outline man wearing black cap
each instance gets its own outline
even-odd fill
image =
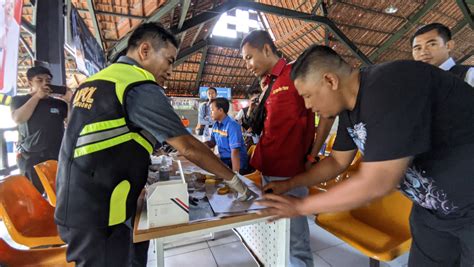
[[[50,97],[51,91],[49,87],[52,76],[51,72],[47,68],[40,66],[30,68],[27,72],[27,76],[30,88],[29,94],[13,97],[11,104],[12,119],[18,124],[19,132],[18,151],[20,152],[17,159],[20,171],[28,177],[41,194],[44,190],[34,169],[34,165],[47,160],[53,159],[57,160],[64,131],[64,122],[67,117],[68,107],[69,102],[72,96],[72,92],[68,89],[65,95],[58,96],[57,98]]]

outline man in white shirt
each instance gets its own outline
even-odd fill
[[[217,89],[213,87],[209,87],[206,93],[207,97],[208,97],[208,101],[201,103],[198,110],[198,123],[195,130],[198,135],[203,135],[204,137],[204,141],[209,141],[211,132],[214,122],[211,117],[211,115],[210,102],[217,97]]]
[[[438,67],[446,71],[448,71],[459,77],[472,86],[474,86],[474,67],[465,65],[458,65],[450,55],[450,53],[454,48],[455,44],[451,37],[451,32],[449,28],[440,23],[432,23],[422,27],[417,30],[411,39],[412,49],[412,53],[414,60],[424,62]]]

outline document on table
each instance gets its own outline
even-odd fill
[[[216,188],[213,186],[206,187],[206,195],[213,210],[217,215],[235,215],[238,213],[243,213],[251,211],[255,212],[266,207],[256,205],[254,200],[261,198],[262,194],[261,189],[250,180],[248,179],[243,179],[243,182],[254,192],[259,196],[249,201],[240,201],[236,198],[238,197],[237,193],[232,192],[227,194],[221,195],[218,194]]]

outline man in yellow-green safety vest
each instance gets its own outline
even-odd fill
[[[125,223],[134,215],[138,197],[147,180],[150,155],[156,142],[167,142],[196,165],[225,179],[228,185],[240,194],[241,199],[245,199],[252,193],[233,172],[227,167],[203,144],[189,134],[174,111],[161,86],[171,74],[172,65],[176,58],[178,43],[173,35],[156,23],[147,23],[139,26],[132,34],[128,42],[127,55],[119,58],[118,62],[113,64],[89,78],[76,90],[72,102],[72,111],[60,153],[57,180],[57,202],[55,218],[61,238],[68,244],[66,260],[75,262],[77,266],[146,266],[148,243],[132,244],[130,224]]]

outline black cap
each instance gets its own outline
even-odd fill
[[[32,80],[35,76],[43,74],[47,74],[52,78],[53,76],[48,68],[41,66],[36,66],[29,69],[28,70],[26,74],[28,79],[28,80]]]

